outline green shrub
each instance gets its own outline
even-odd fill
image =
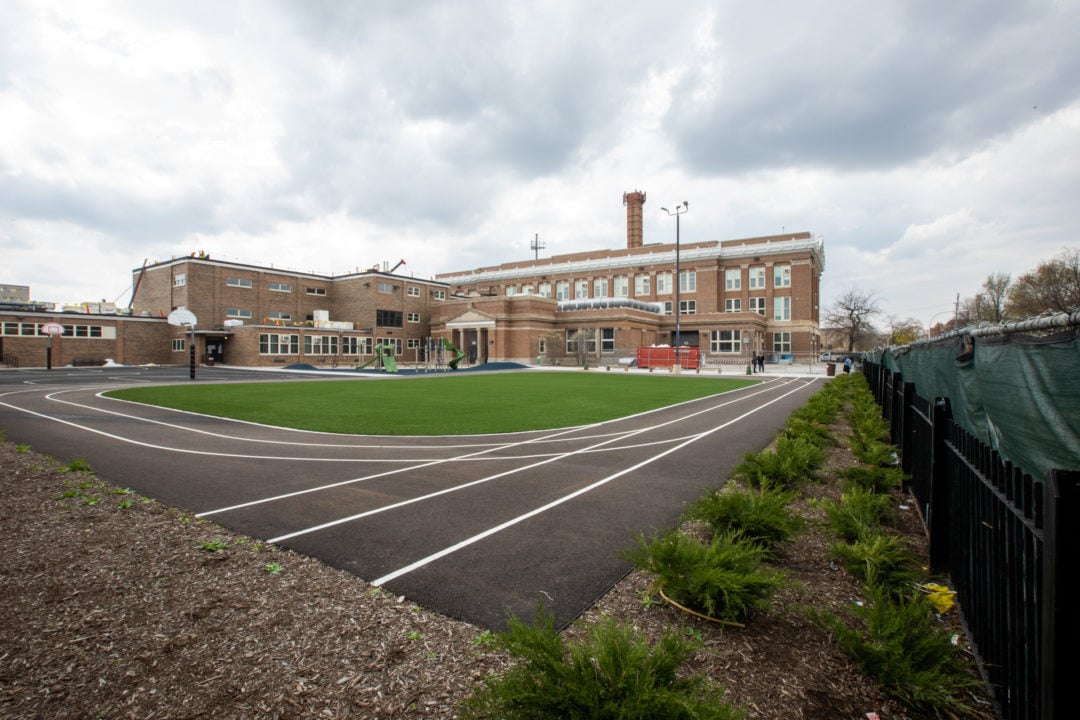
[[[788,490],[796,489],[816,477],[816,471],[825,462],[826,454],[824,450],[808,440],[782,435],[777,439],[775,450],[766,449],[756,453],[745,453],[742,461],[733,471],[733,477],[741,480],[753,487],[773,486]]]
[[[758,542],[770,551],[793,536],[803,525],[802,520],[791,513],[789,505],[799,494],[794,491],[786,491],[766,485],[758,489],[743,488],[732,481],[721,491],[709,491],[687,511],[687,517],[707,523],[716,533],[739,531],[746,539]]]
[[[848,484],[845,489],[857,488],[877,493],[887,493],[900,486],[907,477],[903,471],[895,467],[872,465],[859,465],[843,469],[840,474]]]
[[[635,637],[632,629],[608,619],[591,628],[587,640],[568,645],[555,630],[552,616],[540,610],[532,627],[511,616],[508,631],[497,635],[495,642],[521,660],[504,675],[487,679],[483,688],[465,703],[462,717],[474,719],[531,720],[574,718],[585,720],[631,720],[657,718],[719,720],[741,720],[746,714],[722,701],[723,691],[703,678],[681,676],[678,669],[690,659],[698,644],[669,631],[654,647]]]
[[[912,584],[919,576],[918,566],[914,555],[908,545],[899,537],[878,532],[868,532],[850,544],[840,543],[833,544],[830,549],[850,573],[865,584],[878,586],[889,595],[896,597],[904,595],[910,591]]]
[[[834,533],[846,542],[851,543],[866,534],[877,530],[887,515],[892,497],[857,488],[852,488],[847,492],[842,493],[839,503],[829,500],[820,500],[820,506],[824,509],[830,526]]]
[[[803,438],[821,448],[836,444],[834,437],[826,424],[801,418],[789,417],[782,434],[794,438]]]
[[[876,681],[883,691],[916,711],[937,716],[969,717],[980,715],[965,697],[973,697],[982,691],[982,684],[952,642],[951,633],[935,623],[933,607],[920,592],[897,600],[879,589],[868,587],[866,591],[868,601],[851,609],[859,626],[854,629],[835,614],[811,612],[811,617],[832,633],[837,644],[867,676]]]
[[[716,535],[709,543],[704,544],[677,531],[669,531],[650,540],[640,535],[636,536],[636,546],[623,554],[626,560],[658,576],[659,588],[675,602],[716,619],[735,622],[744,620],[752,610],[765,607],[769,598],[783,582],[781,574],[761,566],[767,551],[763,545],[744,539],[740,533],[731,531]]]

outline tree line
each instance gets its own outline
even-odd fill
[[[1080,310],[1080,248],[1066,248],[1050,259],[1039,262],[1034,269],[1014,278],[1009,273],[997,272],[990,274],[981,285],[981,290],[972,296],[958,300],[953,317],[924,330],[919,319],[886,316],[884,328],[878,328],[873,320],[884,313],[875,292],[854,288],[848,290],[836,299],[823,318],[825,328],[843,336],[849,351],[870,345],[900,345],[909,343],[927,334],[934,336],[957,328],[984,323],[1000,324],[1049,313],[1074,312]]]

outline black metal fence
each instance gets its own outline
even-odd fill
[[[1066,656],[1080,640],[1080,621],[1074,607],[1065,607],[1065,593],[1057,586],[1080,562],[1080,471],[1052,470],[1044,480],[1035,480],[952,421],[948,398],[923,399],[901,375],[873,362],[864,362],[863,370],[885,418],[891,421],[892,441],[899,447],[902,467],[911,477],[908,488],[915,498],[928,533],[932,572],[949,576],[971,641],[996,702],[998,716],[1006,720],[1056,720],[1075,716],[1075,698],[1065,699],[1070,663]]]

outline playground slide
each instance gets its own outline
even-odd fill
[[[397,373],[398,371],[395,359],[392,354],[393,350],[392,346],[379,344],[374,347],[374,356],[368,361],[356,367],[358,371],[365,368],[379,361],[383,370],[390,373]]]
[[[454,354],[454,357],[446,364],[453,370],[457,370],[458,363],[465,357],[465,353],[456,347],[447,339],[442,338],[443,348]]]

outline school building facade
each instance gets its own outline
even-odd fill
[[[129,313],[54,312],[33,303],[0,304],[0,352],[8,365],[44,366],[47,341],[53,365],[92,364],[109,358],[120,364],[185,364],[193,336],[197,362],[247,366],[357,366],[373,358],[380,348],[405,363],[429,364],[449,359],[440,342],[445,338],[463,353],[462,365],[490,362],[599,365],[626,362],[643,346],[679,345],[696,349],[705,364],[744,364],[754,351],[773,358],[816,356],[822,347],[819,322],[820,276],[824,269],[824,243],[805,232],[713,242],[646,244],[640,232],[645,192],[624,193],[627,218],[627,247],[569,254],[436,275],[428,280],[401,275],[387,265],[335,276],[296,272],[221,260],[198,253],[135,268]],[[170,325],[166,318],[179,307],[196,315],[195,329]],[[48,336],[42,329],[49,322],[61,323],[64,333]]]

